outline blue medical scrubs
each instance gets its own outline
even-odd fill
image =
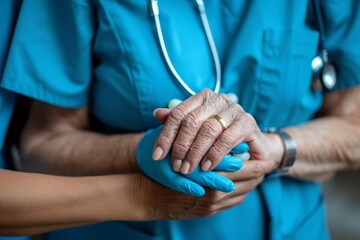
[[[5,65],[6,59],[8,52],[18,13],[21,4],[21,0],[3,0],[1,3],[1,10],[0,33],[0,76],[2,76],[3,70]],[[5,159],[3,159],[3,149],[4,141],[9,122],[12,114],[15,101],[15,94],[8,91],[4,89],[0,88],[0,169],[6,168]],[[1,237],[0,235],[0,240],[20,240],[31,239],[28,237]]]
[[[151,114],[156,107],[165,107],[172,98],[184,99],[190,97],[174,79],[164,62],[159,46],[153,21],[148,10],[148,0],[111,0],[101,1],[81,0],[57,1],[39,0],[25,2],[22,11],[2,84],[5,88],[60,107],[75,108],[89,105],[92,117],[101,131],[108,133],[142,132],[160,125]],[[238,94],[240,105],[254,116],[261,129],[301,124],[312,119],[322,104],[322,93],[311,89],[311,61],[318,51],[319,34],[306,23],[312,19],[307,16],[308,1],[257,0],[251,1],[230,0],[216,1],[205,0],[209,21],[220,58],[223,72],[221,92]],[[278,175],[269,175],[260,186],[250,193],[242,204],[210,217],[177,221],[113,222],[49,233],[46,239],[190,239],[328,239],[321,188],[317,183],[300,181]],[[198,91],[204,88],[212,89],[215,83],[215,72],[209,48],[194,1],[160,1],[160,16],[166,45],[173,63],[181,76],[193,90]],[[357,37],[360,29],[360,1],[321,1],[325,24],[325,46],[340,71],[338,89],[352,87],[360,83],[360,48]]]

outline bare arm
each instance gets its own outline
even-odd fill
[[[15,172],[0,169],[0,235],[29,235],[62,228],[77,226],[103,221],[114,220],[144,220],[149,216],[145,214],[145,210],[140,202],[135,200],[135,191],[139,178],[143,178],[138,174],[132,174],[92,177],[62,177],[39,174]]]
[[[325,179],[333,175],[337,170],[354,169],[360,168],[360,87],[354,88],[332,93],[325,95],[323,107],[321,111],[322,116],[308,123],[292,128],[285,129],[295,140],[298,146],[298,155],[296,163],[289,173],[290,175],[311,180],[320,180]]]
[[[199,198],[177,192],[154,182],[141,174],[127,174],[90,177],[63,177],[29,173],[12,172],[5,170],[0,170],[0,235],[23,235],[34,234],[52,230],[95,223],[104,221],[119,220],[141,221],[164,219],[183,219],[210,216],[218,212],[232,207],[242,202],[245,198],[246,194],[250,191],[261,181],[264,174],[271,170],[272,161],[254,161],[246,162],[241,171],[234,173],[228,173],[234,180],[236,188],[232,193],[225,193],[208,189],[205,196]]]
[[[85,107],[81,109],[65,109],[52,106],[38,102],[34,102],[32,109],[30,118],[27,124],[22,138],[21,149],[23,159],[22,164],[23,170],[49,173],[63,175],[98,175],[120,173],[129,173],[138,171],[135,158],[136,147],[142,135],[142,134],[105,135],[89,131],[88,109]]]

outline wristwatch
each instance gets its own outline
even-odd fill
[[[277,134],[280,138],[282,142],[284,149],[284,154],[283,156],[278,170],[281,171],[286,171],[295,163],[297,152],[297,147],[296,143],[292,137],[287,133],[285,131],[279,130],[277,131],[275,131],[274,134]]]

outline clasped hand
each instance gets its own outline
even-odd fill
[[[137,151],[137,159],[138,165],[145,175],[159,183],[177,191],[197,197],[205,195],[205,191],[203,187],[207,187],[224,192],[232,192],[235,188],[234,182],[228,178],[213,171],[204,172],[197,166],[191,174],[184,175],[173,171],[171,165],[171,157],[169,153],[162,161],[154,161],[152,158],[152,154],[153,146],[159,135],[163,127],[159,127],[159,128],[147,131],[139,144]],[[243,164],[241,159],[227,154],[213,170],[229,172],[234,172],[239,170]],[[247,144],[240,144],[235,149],[236,153],[246,152],[248,148]]]
[[[252,160],[267,160],[269,156],[268,144],[252,115],[244,111],[242,107],[238,104],[233,102],[226,94],[219,94],[206,89],[185,100],[173,109],[158,109],[154,111],[155,118],[164,123],[164,127],[159,137],[154,146],[153,153],[153,159],[157,160],[161,160],[168,154],[171,148],[173,169],[184,174],[192,173],[199,163],[204,171],[208,171],[214,169],[224,156],[230,152],[233,148],[242,142],[248,143],[250,148],[249,152]]]

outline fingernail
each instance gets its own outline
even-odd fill
[[[181,168],[182,162],[183,161],[179,159],[175,159],[173,165],[173,169],[175,172],[179,172]]]
[[[206,161],[202,166],[202,170],[205,171],[209,171],[210,167],[211,167],[212,163],[210,160],[206,160]]]
[[[163,149],[159,147],[156,147],[152,155],[153,160],[159,160],[163,152]]]
[[[184,162],[181,168],[181,173],[184,174],[188,174],[190,167],[190,163],[188,161],[184,161]]]
[[[156,113],[159,109],[160,108],[156,108],[153,112],[153,116],[156,117]]]

